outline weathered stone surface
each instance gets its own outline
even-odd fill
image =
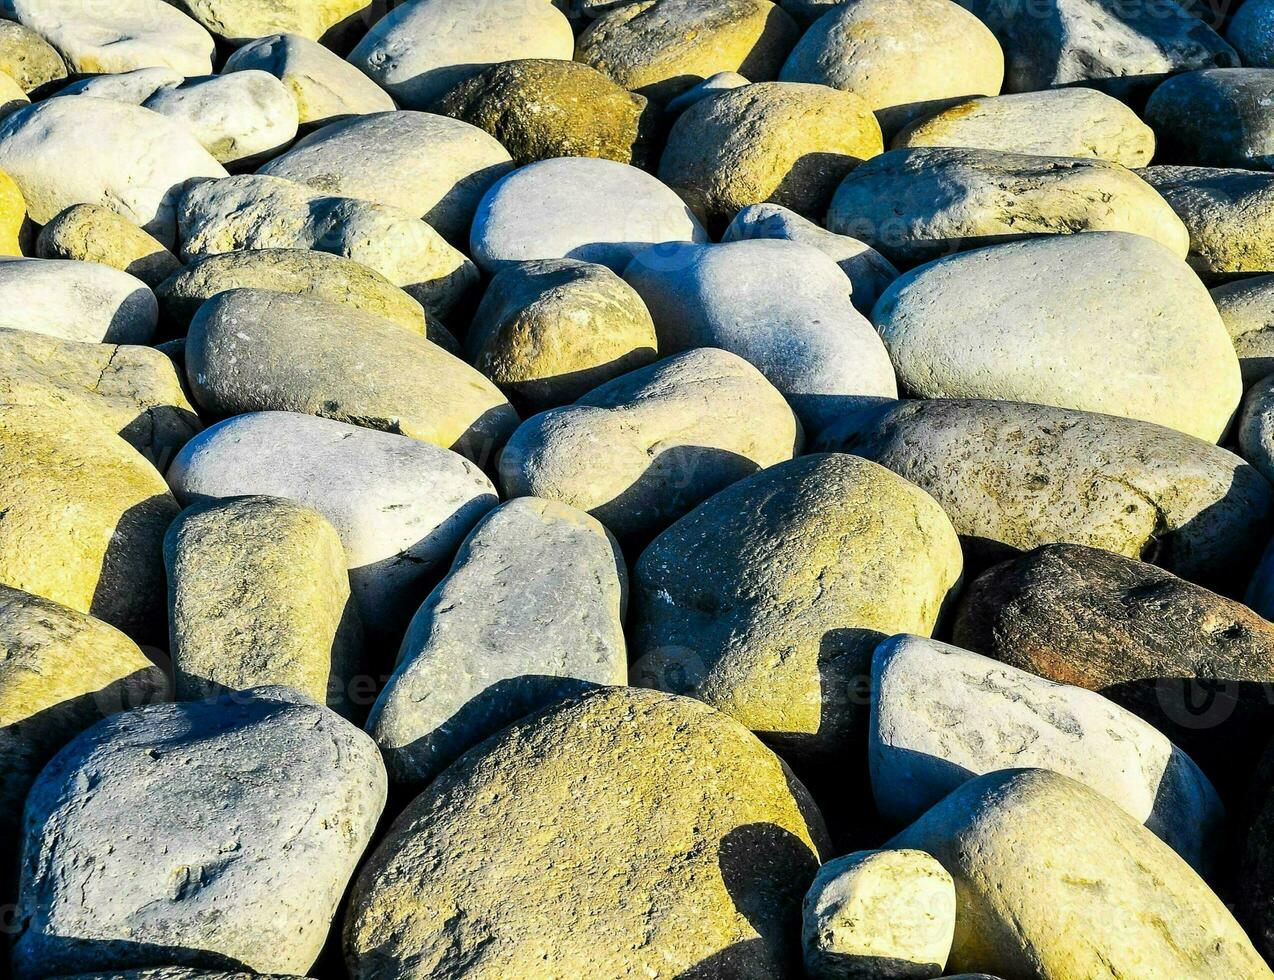
[[[211,73],[214,41],[200,25],[163,0],[121,0],[117,2],[85,4],[79,0],[4,0],[4,14],[42,36],[58,51],[71,71],[78,74],[115,73],[153,66],[172,68],[187,76]]]
[[[802,937],[806,975],[813,980],[840,980],[848,975],[869,980],[896,978],[929,978],[941,975],[951,948],[957,911],[953,879],[932,856],[917,850],[856,851],[826,863],[819,871],[804,900]]]
[[[185,394],[174,364],[162,353],[147,347],[65,341],[27,331],[0,328],[0,403],[7,405],[59,406],[105,424],[160,468],[203,426]]]
[[[178,700],[197,700],[274,684],[289,687],[345,715],[360,714],[351,698],[353,677],[362,669],[362,627],[352,603],[344,551],[336,530],[318,511],[292,501],[270,496],[247,496],[198,504],[183,511],[168,529],[163,547],[168,581],[170,651]]]
[[[26,204],[20,188],[10,176],[0,171],[0,256],[19,256],[23,254],[21,241],[27,216]]]
[[[962,570],[961,550],[953,528],[935,501],[915,486],[869,461],[837,453],[803,457],[773,466],[716,494],[664,532],[644,551],[635,568],[630,633],[633,683],[696,696],[732,716],[780,748],[803,757],[843,753],[867,720],[850,687],[866,673],[873,647],[883,638],[900,632],[929,633]]]
[[[779,392],[746,360],[722,350],[703,348],[686,351],[606,383],[572,404],[533,416],[515,432],[500,459],[500,482],[506,496],[530,496],[558,500],[589,512],[621,538],[645,540],[729,484],[793,456],[803,445],[800,425]]]
[[[871,316],[892,358],[901,388],[927,398],[984,398],[1037,403],[1146,420],[1214,442],[1224,433],[1242,398],[1242,382],[1233,346],[1207,292],[1188,266],[1164,247],[1143,236],[1116,233],[1049,237],[997,246],[939,260],[896,279],[879,300]]]
[[[849,279],[852,287],[851,299],[856,309],[868,316],[880,294],[899,274],[894,265],[872,247],[854,238],[834,233],[784,207],[774,204],[756,204],[740,209],[722,236],[722,242],[756,239],[780,239],[797,242],[815,247],[834,260]]]
[[[1241,455],[1250,462],[1270,480],[1274,480],[1274,382],[1267,376],[1254,384],[1245,397],[1237,428],[1237,435]]]
[[[644,96],[631,93],[594,69],[573,61],[538,58],[499,63],[453,87],[441,96],[434,108],[440,113],[478,126],[500,141],[519,166],[543,159],[572,156],[595,157],[643,167],[648,161],[657,122],[653,108]]]
[[[1194,757],[1223,791],[1248,786],[1256,759],[1274,727],[1274,713],[1266,694],[1274,676],[1274,627],[1243,605],[1181,580],[1158,568],[1092,548],[1061,545],[1041,549],[991,569],[967,587],[952,627],[954,641],[1009,665],[1063,683],[1097,691],[1159,728]]]
[[[400,105],[410,109],[424,109],[457,84],[492,65],[525,58],[572,60],[575,38],[567,17],[547,0],[416,0],[396,7],[376,23],[350,54],[348,59],[393,96]]]
[[[825,85],[859,95],[876,114],[885,133],[891,133],[912,120],[972,95],[998,95],[1005,73],[1004,55],[994,35],[979,19],[949,0],[915,0],[904,5],[885,0],[847,0],[832,7],[806,31],[785,62],[779,77],[785,81]]]
[[[365,29],[373,6],[369,0],[260,0],[174,0],[174,4],[185,9],[209,31],[235,45],[268,35],[292,32],[314,41],[321,39],[339,46],[342,39]]]
[[[495,385],[471,367],[423,337],[379,317],[331,304],[313,297],[255,289],[237,289],[219,293],[202,305],[192,321],[185,350],[186,373],[197,403],[214,418],[263,411],[299,412],[404,435],[485,460],[516,429],[519,417]]]
[[[961,534],[971,562],[998,558],[1053,542],[1081,544],[1155,562],[1190,580],[1225,587],[1245,581],[1274,518],[1274,490],[1257,470],[1232,453],[1182,433],[1145,422],[1045,406],[1000,401],[934,400],[900,403],[865,427],[855,418],[848,427],[828,429],[814,448],[851,451],[883,464],[935,496]]]
[[[411,333],[441,338],[445,329],[427,316],[419,302],[375,271],[350,259],[323,252],[300,249],[265,248],[212,254],[195,259],[189,266],[158,285],[155,290],[165,319],[175,327],[185,329],[203,303],[216,294],[232,289],[247,288],[307,296],[391,321]]]
[[[641,299],[631,287],[605,266],[568,259],[549,259],[511,265],[492,279],[466,336],[466,357],[485,375],[493,380],[509,397],[532,412],[570,403],[601,384],[655,360],[657,343],[653,322]]]
[[[1245,388],[1274,372],[1274,276],[1255,276],[1223,284],[1212,289],[1210,294],[1235,347]]]
[[[1185,225],[1190,237],[1189,263],[1206,280],[1274,270],[1274,174],[1236,169],[1172,166],[1152,166],[1139,171],[1139,175],[1165,199]]]
[[[240,175],[195,186],[183,196],[177,213],[182,256],[187,259],[218,253],[262,248],[312,249],[355,260],[411,294],[431,315],[446,317],[478,282],[478,268],[424,221],[398,208],[347,197],[332,196],[293,181],[261,175]]]
[[[1268,108],[1274,98],[1274,70],[1255,68],[1224,68],[1189,72],[1171,77],[1154,90],[1145,108],[1146,119],[1155,130],[1161,158],[1166,161],[1216,167],[1232,167],[1260,170],[1274,169],[1274,125],[1269,120]]]
[[[143,282],[124,272],[98,263],[32,258],[2,257],[0,261],[0,329],[23,330],[65,340],[93,343],[147,343],[154,334],[158,313],[155,296]]]
[[[0,582],[96,617],[143,641],[163,635],[162,535],[179,508],[155,468],[83,406],[4,405],[0,417]]]
[[[1014,769],[986,775],[966,783],[889,844],[890,848],[913,848],[931,853],[954,878],[959,909],[949,965],[953,969],[984,968],[1006,976],[1082,977],[1109,980],[1123,976],[1164,976],[1200,978],[1223,976],[1274,977],[1221,900],[1168,846],[1096,791],[1062,775],[1039,769]]]
[[[649,308],[658,334],[660,352],[665,355],[696,347],[720,347],[746,358],[783,394],[810,435],[840,415],[898,396],[892,365],[878,335],[852,306],[847,278],[830,258],[813,246],[783,240],[748,240],[724,244],[651,248],[639,254],[624,275]]]
[[[186,78],[182,72],[166,67],[144,67],[122,72],[95,75],[79,78],[58,89],[58,96],[82,95],[139,106],[163,87],[181,84]]]
[[[367,727],[383,752],[392,780],[419,786],[429,783],[464,752],[506,726],[543,707],[598,686],[624,686],[628,676],[622,618],[628,576],[621,553],[603,526],[582,512],[560,503],[526,497],[502,504],[481,520],[461,547],[451,569],[414,616],[400,650],[398,664],[372,710]]]
[[[26,980],[86,970],[146,966],[161,958],[214,969],[237,963],[254,972],[306,972],[319,954],[340,898],[384,806],[386,790],[384,766],[370,738],[332,712],[287,688],[264,687],[212,701],[150,706],[108,718],[70,743],[44,771],[31,791],[24,822],[22,887],[19,913],[25,927],[14,949],[14,976]]]
[[[295,413],[265,412],[238,416],[213,426],[187,444],[166,475],[182,504],[251,494],[283,497],[316,509],[334,525],[344,546],[354,595],[365,627],[379,638],[396,634],[421,602],[429,575],[445,563],[477,520],[499,502],[493,486],[477,467],[459,455],[406,437]]]
[[[34,223],[44,224],[71,205],[85,203],[105,205],[138,225],[167,245],[173,241],[175,230],[174,209],[177,199],[192,180],[227,176],[223,167],[204,149],[186,127],[141,107],[85,96],[49,99],[13,113],[0,122],[0,168],[18,182]]]
[[[671,242],[706,242],[709,237],[691,211],[673,191],[649,174],[631,166],[609,160],[570,157],[536,162],[500,179],[479,203],[471,232],[470,255],[488,271],[495,272],[512,263],[548,258],[571,258],[603,264],[620,273],[631,259],[648,246]]]
[[[966,249],[1027,237],[1095,231],[1123,231],[1151,238],[1184,259],[1189,249],[1189,235],[1183,223],[1159,194],[1131,171],[1108,161],[947,147],[897,149],[868,161],[847,176],[836,192],[826,219],[831,231],[864,239],[897,264],[913,265]]]
[[[895,136],[892,147],[951,146],[1040,155],[1102,159],[1131,168],[1148,165],[1155,150],[1155,132],[1121,101],[1094,89],[1077,87],[968,99],[912,124]]]
[[[621,85],[663,104],[705,78],[724,71],[737,72],[754,82],[775,79],[784,60],[799,36],[799,29],[787,13],[767,0],[723,0],[709,5],[690,0],[643,0],[612,9],[595,20],[577,39],[576,59],[606,74]]]
[[[355,67],[322,45],[297,33],[270,34],[248,43],[229,56],[222,69],[223,74],[247,70],[263,70],[280,79],[290,92],[297,107],[299,125],[311,127],[334,121],[341,116],[392,111],[396,107],[391,97]]]
[[[111,266],[128,273],[152,288],[182,268],[179,260],[154,237],[110,208],[95,204],[79,204],[66,209],[44,225],[36,241],[36,255],[46,259],[69,259]]]
[[[659,166],[659,177],[700,213],[723,222],[744,206],[770,201],[807,216],[823,215],[840,181],[863,160],[882,152],[880,128],[867,103],[856,95],[823,86],[781,81],[746,85],[701,101],[684,111],[673,126]]]
[[[1075,83],[1085,84],[1125,99],[1145,94],[1168,74],[1199,68],[1237,66],[1239,56],[1206,24],[1171,0],[1150,4],[1122,4],[1109,0],[1009,0],[958,0],[996,35],[1006,55],[1005,92],[1032,92]]]
[[[362,115],[334,122],[301,139],[292,149],[266,164],[259,172],[304,183],[320,191],[396,206],[422,218],[455,245],[464,242],[480,198],[494,182],[513,167],[509,154],[491,135],[465,122],[423,112],[398,111]]]
[[[408,807],[362,871],[352,894],[345,929],[346,957],[353,980],[422,980],[431,975],[460,972],[475,980],[537,975],[546,968],[573,978],[703,973],[754,980],[794,977],[800,902],[825,846],[822,822],[807,793],[781,762],[736,722],[692,700],[617,686],[548,710],[510,728],[454,764]]]
[[[15,80],[25,92],[31,92],[50,82],[66,78],[67,70],[61,55],[37,32],[16,22],[5,20],[0,22],[0,70]]]
[[[1238,52],[1245,66],[1267,68],[1274,67],[1274,6],[1267,0],[1245,0],[1234,13],[1225,31],[1225,38]]]
[[[1195,763],[1154,727],[1092,690],[1057,683],[969,651],[922,637],[896,636],[879,645],[873,657],[871,724],[868,743],[873,793],[880,812],[899,827],[912,822],[971,777],[1004,769],[1041,768],[1061,773],[1100,792],[1149,829],[1201,874],[1208,874],[1218,851],[1225,812],[1214,788]]]

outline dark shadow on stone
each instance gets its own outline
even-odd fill
[[[139,643],[165,643],[168,635],[165,573],[162,554],[162,543],[167,527],[181,510],[170,494],[157,494],[125,510],[119,518],[105,553],[88,613],[122,630]]]

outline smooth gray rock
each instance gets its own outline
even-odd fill
[[[512,263],[537,259],[572,258],[601,264],[621,273],[632,258],[648,246],[677,242],[708,242],[708,236],[693,213],[673,191],[648,173],[617,161],[578,157],[539,161],[519,169],[498,181],[481,201],[474,218],[470,240],[470,254],[484,268],[494,273]]]
[[[1209,292],[1238,354],[1243,383],[1246,388],[1274,372],[1274,276],[1267,275],[1244,278],[1214,287]]]
[[[849,282],[835,262],[814,246],[791,241],[758,239],[720,244],[654,247],[639,254],[625,271],[625,279],[638,291],[653,316],[662,355],[697,347],[720,347],[747,359],[784,395],[810,435],[839,415],[898,397],[892,365],[880,337],[852,305]]]
[[[627,571],[617,545],[602,525],[576,509],[560,503],[526,497],[502,504],[482,519],[462,545],[449,573],[416,613],[403,640],[396,668],[373,708],[366,727],[380,747],[393,781],[418,787],[429,782],[462,753],[500,729],[544,706],[599,686],[622,686],[628,682],[622,618],[626,601]]]
[[[1156,88],[1146,104],[1145,117],[1156,133],[1159,157],[1162,161],[1204,166],[1269,170],[1274,169],[1274,124],[1269,109],[1274,99],[1274,70],[1262,68],[1224,68],[1189,72],[1171,77]]]
[[[943,399],[900,403],[865,427],[858,417],[825,432],[814,448],[854,452],[879,462],[927,491],[938,500],[960,533],[970,561],[996,560],[1017,551],[1060,542],[1083,544],[1162,565],[1181,577],[1222,588],[1247,579],[1274,517],[1274,489],[1256,469],[1233,453],[1175,430],[1140,421],[1025,403]]]
[[[319,955],[340,898],[385,806],[385,770],[372,740],[331,711],[286,688],[266,687],[208,702],[148,706],[106,719],[73,741],[42,772],[29,796],[24,825],[20,916],[25,926],[14,950],[14,973],[21,980],[85,971],[152,965],[158,960],[214,969],[237,963],[254,972],[304,973]]]
[[[1046,768],[1079,781],[1106,796],[1157,835],[1202,875],[1209,874],[1218,852],[1225,811],[1214,787],[1195,763],[1156,728],[1096,692],[1054,682],[967,650],[926,638],[903,635],[882,642],[873,657],[868,748],[873,794],[882,816],[899,826],[908,825],[971,777],[1007,768]]]
[[[153,338],[158,318],[158,305],[155,296],[145,283],[130,274],[99,263],[56,259],[0,257],[0,329],[26,330],[63,340],[91,343],[146,344]]]
[[[184,505],[204,499],[262,494],[283,497],[315,508],[335,526],[346,552],[351,584],[365,626],[379,638],[396,635],[420,603],[429,575],[444,566],[475,522],[499,501],[492,485],[477,467],[459,455],[404,436],[362,428],[335,421],[286,412],[262,412],[236,416],[208,429],[185,446],[168,471],[168,481]]]
[[[1253,385],[1245,396],[1237,427],[1237,434],[1240,454],[1265,475],[1267,479],[1274,481],[1274,376],[1267,376]]]
[[[1225,39],[1237,50],[1245,66],[1257,68],[1274,68],[1274,4],[1269,0],[1243,0],[1225,30]]]
[[[134,105],[140,105],[163,87],[180,84],[186,78],[181,72],[165,67],[143,67],[124,72],[94,75],[71,82],[58,90],[58,96],[81,95]]]

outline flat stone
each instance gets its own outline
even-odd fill
[[[753,83],[698,102],[683,112],[672,127],[659,167],[659,176],[699,213],[724,223],[742,207],[769,201],[808,216],[823,215],[839,182],[862,161],[883,151],[879,127],[868,104],[856,95],[823,86],[784,82]]]
[[[147,343],[152,337],[156,328],[158,308],[155,296],[142,281],[124,272],[99,263],[33,258],[0,257],[0,329],[23,330],[59,339],[91,343]]]
[[[423,788],[466,750],[534,711],[600,686],[623,686],[628,681],[622,615],[626,599],[627,571],[617,545],[599,522],[565,504],[526,497],[503,504],[484,517],[466,539],[450,570],[414,616],[401,647],[397,667],[373,707],[367,726],[385,757],[391,780]]]
[[[606,266],[569,259],[549,259],[510,265],[492,279],[466,335],[466,358],[493,381],[517,404],[526,406],[529,413],[571,403],[603,383],[655,360],[657,343],[653,322],[639,295]]]
[[[128,273],[152,288],[182,268],[180,261],[154,237],[110,208],[96,204],[79,204],[67,208],[43,226],[36,241],[35,253],[43,259],[68,259],[110,266]]]
[[[1189,72],[1169,78],[1154,90],[1145,108],[1146,121],[1155,128],[1161,158],[1167,161],[1217,167],[1232,167],[1260,170],[1274,169],[1274,125],[1267,120],[1269,106],[1274,98],[1274,70],[1259,68],[1220,68]]]
[[[362,661],[362,627],[352,602],[343,546],[334,527],[316,510],[279,497],[247,496],[198,504],[184,510],[168,529],[163,547],[168,583],[170,646],[177,699],[198,700],[270,685],[286,686],[344,715],[361,714],[351,697],[355,676],[367,667]]]
[[[1235,350],[1206,290],[1183,260],[1149,238],[1119,232],[1046,237],[987,248],[939,260],[896,279],[877,303],[872,316],[893,361],[900,387],[920,397],[1002,399],[1103,413],[1157,423],[1215,443],[1226,429],[1243,394]]]
[[[725,970],[740,980],[770,980],[791,975],[799,956],[796,931],[801,897],[818,867],[818,851],[827,847],[821,820],[806,791],[778,759],[737,723],[693,700],[633,688],[613,687],[558,705],[509,728],[458,760],[407,808],[359,875],[348,904],[344,947],[351,980],[423,980],[431,973],[462,973],[475,980],[536,976],[547,964],[568,977],[675,976],[698,970]]]
[[[649,246],[670,242],[706,242],[709,237],[692,212],[673,191],[648,173],[615,161],[587,158],[563,158],[536,162],[501,178],[487,193],[477,208],[470,239],[470,255],[492,274],[513,263],[539,259],[570,258],[603,264],[620,273],[634,256]]]
[[[866,162],[847,176],[836,192],[826,219],[829,230],[863,239],[899,265],[913,265],[969,249],[1027,237],[1095,231],[1131,232],[1151,238],[1184,259],[1187,254],[1190,234],[1161,195],[1130,170],[1109,161],[948,147],[921,147],[894,150]]]
[[[1255,276],[1220,285],[1211,290],[1210,295],[1235,346],[1245,389],[1274,372],[1274,276]]]
[[[265,687],[211,701],[148,706],[109,718],[75,740],[41,773],[28,800],[24,830],[24,872],[19,914],[24,926],[13,955],[17,980],[35,980],[56,973],[147,966],[165,951],[189,966],[215,968],[237,963],[254,972],[305,973],[318,957],[340,899],[385,805],[386,785],[383,764],[372,740],[333,712],[286,688]]]
[[[57,50],[35,31],[16,22],[5,20],[0,22],[0,70],[15,80],[24,91],[29,93],[47,84],[67,77],[66,65]]]
[[[518,425],[519,417],[495,385],[473,368],[426,339],[384,319],[308,296],[255,289],[237,289],[219,293],[202,305],[191,324],[184,355],[187,375],[196,402],[214,418],[253,412],[298,412],[404,435],[485,461]]]
[[[489,134],[462,121],[422,112],[397,111],[362,115],[334,122],[304,137],[288,151],[267,164],[258,172],[301,182],[329,194],[347,196],[398,207],[424,219],[453,244],[465,242],[478,202],[491,185],[513,167],[509,153]]]
[[[351,39],[365,29],[377,7],[369,0],[226,0],[173,0],[174,4],[186,10],[210,32],[236,46],[260,37],[281,33],[295,33],[313,41],[321,40],[346,49]]]
[[[188,443],[169,468],[167,477],[182,504],[245,495],[279,496],[315,508],[334,525],[345,548],[353,591],[364,626],[378,638],[397,635],[422,600],[430,574],[443,568],[471,527],[499,501],[492,485],[477,467],[461,456],[411,438],[306,415],[282,412],[263,412],[237,416],[213,426]]]
[[[775,465],[716,494],[660,535],[642,554],[634,569],[633,606],[629,621],[633,684],[693,695],[727,713],[786,753],[805,759],[842,758],[867,722],[855,689],[867,671],[872,650],[880,640],[900,632],[929,633],[961,573],[962,557],[955,531],[937,503],[917,487],[865,459],[841,454],[806,456]]]
[[[1274,518],[1274,490],[1255,468],[1230,452],[1180,432],[1146,422],[1027,403],[943,399],[898,404],[866,427],[855,417],[845,429],[829,428],[813,448],[852,451],[886,466],[936,498],[962,536],[970,562],[995,560],[1045,544],[1068,543],[1085,545],[1157,563],[1190,580],[1223,587],[1245,581]]]

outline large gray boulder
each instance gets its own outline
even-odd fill
[[[1146,104],[1145,118],[1155,130],[1160,158],[1166,161],[1213,167],[1231,167],[1258,170],[1274,170],[1274,124],[1270,121],[1268,109],[1274,96],[1274,70],[1266,68],[1218,68],[1188,72],[1171,77],[1157,87]]]

